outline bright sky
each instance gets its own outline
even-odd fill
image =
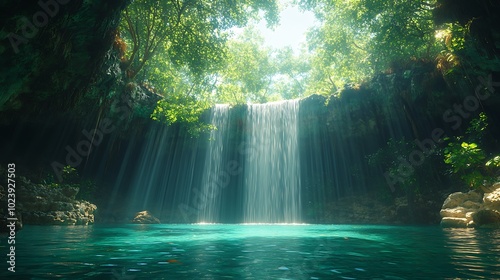
[[[306,41],[306,32],[317,23],[313,13],[309,11],[300,11],[298,7],[294,6],[287,6],[280,14],[280,20],[279,25],[272,30],[267,28],[265,20],[263,20],[257,25],[257,29],[261,31],[267,45],[274,48],[281,48],[287,46],[291,46],[297,53],[301,48],[301,47]]]
[[[306,41],[306,31],[318,23],[313,13],[309,11],[300,11],[298,7],[291,5],[284,4],[285,8],[281,11],[279,24],[272,29],[268,29],[266,21],[263,19],[255,26],[264,38],[266,45],[274,49],[290,46],[297,53],[299,52]],[[242,31],[241,30],[235,29],[235,35]],[[287,2],[282,0],[279,2]]]

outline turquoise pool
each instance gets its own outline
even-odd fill
[[[138,225],[71,227],[53,227],[27,226],[16,235],[16,273],[7,271],[8,265],[4,262],[0,279],[228,279],[500,279],[500,230],[442,229],[438,227],[323,225],[232,225],[194,224],[166,225]],[[8,253],[6,237],[2,237],[1,249],[4,256]]]

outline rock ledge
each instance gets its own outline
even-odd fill
[[[500,227],[500,183],[495,183],[493,186],[493,191],[484,194],[478,191],[470,191],[466,193],[458,192],[450,194],[444,202],[440,214],[442,218],[441,223],[442,227],[462,228],[481,227]]]

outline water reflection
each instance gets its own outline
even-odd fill
[[[451,263],[459,273],[467,277],[472,277],[476,278],[489,273],[496,278],[500,278],[500,230],[480,229],[443,229],[444,234],[446,241],[446,248],[450,249],[452,252],[449,256]]]

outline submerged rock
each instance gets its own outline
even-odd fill
[[[160,220],[154,216],[148,211],[142,211],[137,213],[136,213],[134,217],[131,222],[137,224],[160,224]]]

